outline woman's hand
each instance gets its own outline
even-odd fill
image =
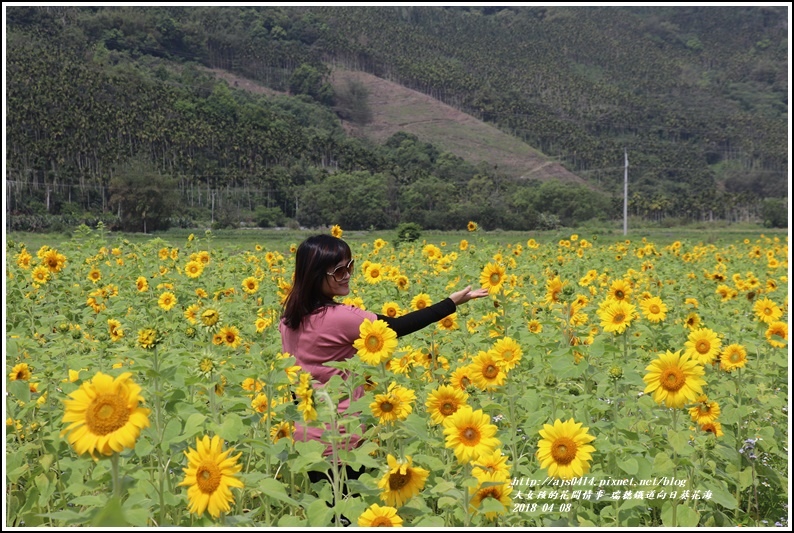
[[[472,291],[471,286],[467,286],[467,287],[461,290],[451,294],[449,297],[457,306],[467,302],[470,300],[483,297],[488,296],[488,289],[482,288]]]

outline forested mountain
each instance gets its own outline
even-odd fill
[[[7,171],[10,210],[19,227],[43,226],[55,215],[78,218],[100,213],[127,229],[150,229],[210,218],[225,224],[248,218],[263,224],[342,224],[348,228],[391,227],[406,220],[437,228],[463,227],[468,219],[478,219],[484,228],[526,229],[578,223],[594,217],[619,217],[624,149],[631,153],[632,214],[652,218],[752,220],[762,215],[765,204],[781,205],[787,191],[788,141],[788,8],[784,7],[52,7],[6,7]],[[425,93],[516,136],[588,181],[592,187],[514,179],[488,164],[474,165],[412,134],[400,133],[380,144],[346,134],[339,119],[365,125],[371,118],[366,87],[358,83],[335,89],[329,82],[334,67],[364,71]],[[250,94],[207,74],[206,68],[223,69],[289,95]]]

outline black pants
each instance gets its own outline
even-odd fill
[[[326,472],[312,471],[308,472],[311,483],[316,483],[322,480],[328,480],[332,479],[332,473],[330,469]],[[350,465],[345,465],[346,476],[347,480],[357,480],[366,470],[363,464],[358,470],[354,470]],[[347,495],[347,489],[346,484],[343,488],[343,494]]]

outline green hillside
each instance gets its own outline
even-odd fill
[[[485,228],[526,229],[582,222],[593,217],[619,217],[624,148],[630,153],[632,184],[631,213],[649,219],[765,220],[778,225],[787,187],[788,42],[785,7],[688,8],[185,7],[54,7],[7,7],[7,177],[10,187],[9,215],[19,230],[96,217],[133,230],[147,217],[149,229],[210,218],[218,224],[252,223],[317,225],[342,222],[351,227],[390,227],[410,220],[441,229],[458,227],[477,217]],[[360,183],[340,194],[338,184]]]

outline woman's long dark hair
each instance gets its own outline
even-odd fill
[[[328,234],[320,234],[305,239],[299,246],[296,253],[294,279],[292,288],[285,301],[282,318],[286,326],[292,329],[297,329],[305,317],[320,308],[334,303],[333,299],[326,296],[322,291],[322,285],[327,274],[342,260],[347,261],[351,259],[352,255],[349,245],[344,241]]]

